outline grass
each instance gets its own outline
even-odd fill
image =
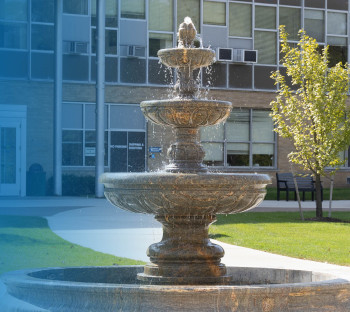
[[[261,250],[278,254],[302,259],[306,259],[343,265],[350,266],[350,223],[319,222],[309,221],[301,222],[298,212],[248,212],[240,214],[224,216],[222,215],[218,216],[218,221],[210,227],[211,237],[230,244]],[[350,221],[350,212],[333,212],[332,217],[343,220]],[[304,217],[309,218],[314,217],[314,212],[306,212]]]
[[[333,200],[350,200],[350,188],[336,188],[334,189],[333,190]],[[276,200],[277,198],[277,188],[270,187],[272,188],[267,188],[267,193],[265,199],[268,200]],[[328,188],[324,188],[324,200],[329,200],[329,194],[330,192]],[[305,195],[305,199],[307,200],[311,200],[311,192],[306,192]],[[286,192],[281,192],[280,195],[280,200],[285,200],[286,196]],[[289,195],[289,200],[294,200],[294,192],[290,192]],[[302,200],[302,192],[300,195]]]
[[[9,271],[28,268],[51,267],[82,266],[128,265],[135,264],[143,264],[143,262],[119,257],[94,251],[88,248],[82,247],[64,240],[52,232],[49,227],[46,219],[38,217],[10,216],[6,216],[0,215],[0,274]]]

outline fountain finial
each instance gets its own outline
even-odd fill
[[[190,48],[194,46],[193,43],[197,33],[196,29],[190,17],[185,17],[184,22],[180,24],[178,34],[179,38],[179,42],[178,47],[181,48]]]

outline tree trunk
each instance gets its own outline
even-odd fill
[[[323,216],[322,204],[321,195],[321,176],[318,174],[315,175],[316,179],[315,183],[316,189],[316,217],[318,218],[322,218]]]
[[[298,187],[292,163],[290,161],[290,167],[293,177],[293,181],[295,186],[297,198],[298,201],[299,211],[301,218],[302,221],[305,221],[301,205],[300,196]]]

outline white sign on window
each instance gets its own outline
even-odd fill
[[[94,147],[85,147],[85,156],[95,156],[96,154],[96,148]]]

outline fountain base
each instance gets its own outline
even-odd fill
[[[167,267],[162,266],[161,270],[157,265],[151,263],[144,266],[144,272],[137,275],[137,279],[149,285],[227,285],[231,283],[232,276],[227,275],[225,264],[210,263],[204,264],[201,266],[196,263],[194,264],[186,264],[179,265],[179,263],[175,263],[171,264]],[[213,275],[213,271],[208,271],[208,267],[215,267],[215,272],[217,276]],[[181,271],[183,271],[185,275],[181,276]],[[169,274],[162,275],[163,271]]]
[[[7,292],[0,300],[0,308],[1,312],[14,311],[30,312],[61,311],[68,312],[93,311],[141,311],[145,312],[156,311],[165,311],[170,312],[181,311],[204,312],[221,311],[250,312],[313,311],[322,312],[337,311],[341,312],[350,310],[350,281],[337,277],[309,271],[257,268],[247,268],[227,267],[227,272],[231,277],[230,285],[196,285],[143,285],[137,279],[137,274],[142,272],[143,266],[105,267],[49,268],[44,269],[17,271],[4,274],[2,278],[7,287]]]
[[[206,284],[229,284],[230,278],[226,273],[226,266],[220,262],[225,252],[222,247],[210,241],[208,233],[209,225],[216,221],[215,215],[191,216],[179,216],[159,215],[155,217],[163,226],[163,236],[161,241],[151,245],[146,252],[152,262],[144,267],[144,273],[138,275],[138,279],[149,284],[195,285]]]

